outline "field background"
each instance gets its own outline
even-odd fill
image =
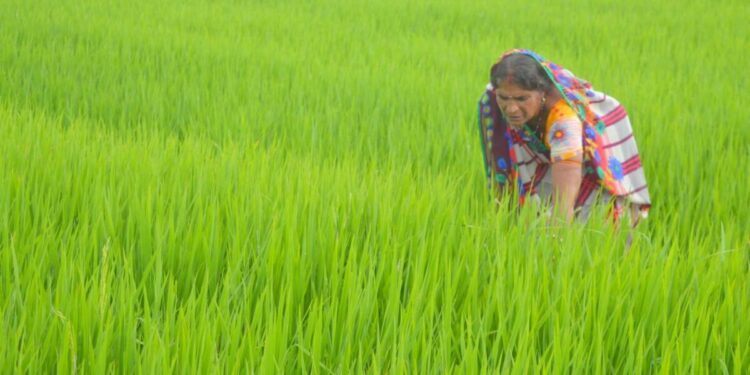
[[[749,32],[750,4],[745,1],[570,1],[544,6],[518,1],[224,1],[2,0],[0,10],[0,373],[200,372],[425,373],[531,372],[750,372],[750,187]],[[631,253],[623,257],[624,236],[596,220],[586,225],[550,229],[530,212],[513,215],[493,209],[485,189],[475,105],[488,78],[489,67],[506,48],[527,47],[594,83],[594,87],[621,100],[631,115],[654,203],[650,218],[637,229]]]

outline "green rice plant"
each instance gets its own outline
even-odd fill
[[[577,1],[546,5],[512,2],[317,2],[33,1],[9,0],[0,5],[0,254],[0,372],[9,373],[69,372],[450,373],[542,372],[659,373],[705,372],[742,374],[750,371],[750,244],[749,192],[744,174],[750,155],[745,73],[749,8],[740,1],[706,3]],[[597,88],[618,98],[630,111],[654,202],[650,218],[633,231],[613,229],[602,208],[586,223],[553,227],[533,209],[510,212],[496,208],[486,192],[475,122],[476,101],[487,80],[489,66],[506,48],[529,47],[591,81]],[[624,245],[630,233],[634,242],[626,255]]]

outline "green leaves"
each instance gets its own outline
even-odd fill
[[[0,373],[88,372],[436,373],[445,372],[749,372],[750,326],[743,317],[750,308],[748,191],[742,181],[750,135],[744,124],[742,57],[746,13],[740,4],[714,4],[709,18],[699,5],[682,6],[676,19],[672,3],[648,4],[648,14],[570,2],[579,23],[557,17],[560,9],[494,3],[339,3],[314,6],[298,3],[135,2],[126,6],[109,2],[12,1],[0,15],[0,288]],[[630,254],[623,255],[628,231],[610,227],[603,207],[587,223],[554,228],[532,208],[509,214],[488,203],[476,139],[475,101],[487,81],[487,68],[504,49],[524,44],[557,61],[624,101],[631,115],[654,201],[651,217],[634,230]],[[705,98],[721,98],[721,105],[709,105]]]

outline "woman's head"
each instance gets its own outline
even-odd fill
[[[491,82],[495,89],[496,101],[501,111],[511,126],[518,127],[523,126],[542,112],[545,105],[547,93],[551,91],[553,84],[546,74],[543,67],[533,58],[524,54],[517,53],[506,56],[491,69]]]
[[[547,75],[542,65],[529,55],[518,53],[513,53],[502,58],[500,62],[494,65],[491,70],[491,82],[494,87],[498,87],[505,82],[512,83],[525,90],[547,92],[554,86],[552,82]]]

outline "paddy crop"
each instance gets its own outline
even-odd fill
[[[193,372],[324,373],[667,372],[750,372],[750,192],[746,175],[750,162],[747,55],[750,8],[742,2],[573,2],[544,6],[518,2],[276,1],[5,1],[0,9],[0,372]],[[649,219],[637,228],[629,255],[623,252],[626,233],[609,227],[600,212],[588,224],[552,228],[528,209],[517,214],[494,209],[485,187],[476,122],[476,103],[488,78],[488,68],[505,49],[528,47],[592,82],[594,87],[619,99],[630,113],[654,204]]]

